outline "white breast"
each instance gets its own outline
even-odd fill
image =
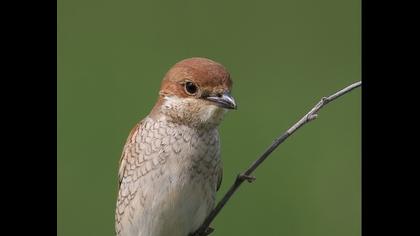
[[[217,183],[216,169],[220,162],[218,131],[213,129],[207,133],[200,133],[195,130],[185,126],[172,124],[168,127],[169,140],[168,144],[155,149],[156,155],[163,152],[169,154],[164,164],[151,172],[159,173],[158,175],[146,174],[138,183],[139,192],[134,200],[139,202],[143,200],[141,209],[136,209],[125,214],[134,216],[130,217],[129,229],[124,230],[121,236],[186,236],[198,228],[214,206]],[[163,124],[151,126],[151,132],[154,133],[153,129],[160,130]],[[141,141],[155,135],[148,135],[137,141]]]

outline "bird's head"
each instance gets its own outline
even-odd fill
[[[217,126],[221,121],[225,112],[229,109],[236,109],[236,105],[235,101],[231,95],[232,81],[228,72],[221,64],[206,58],[189,58],[176,63],[166,74],[162,82],[159,94],[159,99],[154,109],[155,113],[163,114],[174,122],[186,124],[192,126]]]

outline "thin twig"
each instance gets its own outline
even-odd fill
[[[255,180],[255,177],[251,176],[251,175],[260,164],[282,143],[297,130],[305,124],[317,118],[317,114],[320,109],[330,102],[353,90],[354,89],[361,86],[361,80],[343,89],[328,97],[323,97],[311,110],[289,129],[275,140],[269,147],[257,160],[253,162],[247,170],[241,174],[238,175],[235,181],[224,196],[208,216],[198,230],[189,235],[192,236],[206,236],[213,232],[213,228],[209,227],[211,223],[231,197],[245,180],[251,182]]]

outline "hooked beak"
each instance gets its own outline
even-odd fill
[[[206,97],[206,100],[212,101],[213,102],[220,107],[228,109],[237,109],[237,106],[235,101],[233,97],[228,93],[224,93],[218,96],[212,96]]]

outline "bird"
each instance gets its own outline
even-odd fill
[[[173,65],[164,76],[160,88],[157,101],[148,115],[134,126],[125,142],[119,164],[118,175],[118,194],[115,213],[115,230],[117,236],[187,236],[197,230],[214,207],[217,192],[221,184],[223,173],[220,149],[220,140],[218,128],[228,110],[237,109],[237,105],[232,95],[232,87],[233,83],[229,72],[221,63],[202,57],[194,57],[182,60]]]

